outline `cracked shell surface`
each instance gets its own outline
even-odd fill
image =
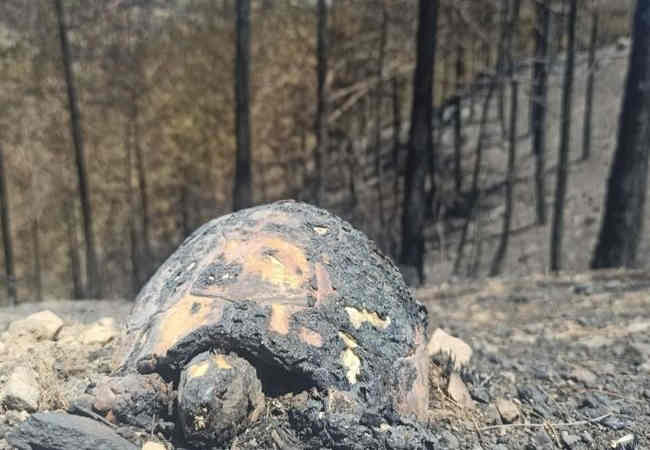
[[[311,387],[326,389],[330,387],[362,394],[368,403],[385,404],[394,389],[394,368],[408,366],[413,370],[404,377],[408,384],[417,384],[419,365],[410,362],[418,353],[426,327],[426,311],[411,295],[396,267],[365,235],[337,217],[321,209],[302,203],[284,201],[243,210],[212,220],[195,231],[160,268],[140,293],[128,321],[120,372],[158,373],[168,379],[176,379],[186,363],[199,353],[210,350],[226,353],[233,352],[250,362],[256,369],[266,393],[298,392]],[[410,390],[402,385],[400,392]]]

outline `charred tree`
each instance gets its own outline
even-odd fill
[[[11,228],[9,206],[7,190],[6,173],[4,166],[4,149],[0,143],[0,214],[2,231],[4,254],[5,276],[5,281],[7,288],[8,299],[11,306],[15,305],[17,300],[17,294],[14,265],[13,246],[13,242],[11,232]]]
[[[425,215],[427,210],[425,184],[428,158],[433,152],[432,119],[434,68],[437,27],[437,20],[439,4],[438,0],[419,0],[416,64],[413,85],[413,98],[407,157],[402,223],[402,249],[400,263],[417,271],[420,283],[424,283],[424,229]]]
[[[42,277],[41,259],[40,240],[39,232],[40,226],[40,221],[38,215],[35,214],[31,222],[32,251],[33,253],[33,286],[34,298],[37,302],[41,302],[43,300]]]
[[[236,151],[235,174],[233,197],[233,210],[238,210],[252,206],[253,201],[252,196],[251,138],[250,123],[250,88],[249,84],[250,66],[250,0],[237,0],[236,5],[236,47],[235,70],[235,115]]]
[[[54,0],[56,9],[59,35],[67,93],[71,132],[75,151],[75,158],[79,187],[79,192],[83,219],[86,254],[87,282],[87,294],[94,298],[100,297],[102,293],[102,285],[98,270],[98,265],[93,226],[93,218],[86,164],[82,126],[76,90],[72,68],[72,63],[63,8],[62,0]]]
[[[556,272],[560,270],[562,265],[561,257],[564,222],[564,210],[568,178],[569,150],[571,131],[572,99],[574,79],[575,59],[575,39],[577,12],[577,0],[569,0],[570,6],[567,27],[568,40],[562,96],[561,131],[559,152],[557,168],[555,198],[552,224],[550,250],[550,270]]]
[[[81,266],[79,254],[79,244],[77,228],[77,215],[75,203],[71,198],[65,200],[64,205],[64,210],[66,227],[66,231],[68,243],[68,254],[72,287],[71,297],[74,299],[84,299],[84,295],[81,272]]]
[[[382,130],[381,124],[384,90],[383,75],[387,40],[388,18],[387,6],[384,0],[382,3],[382,14],[380,34],[379,53],[377,64],[377,71],[376,75],[378,79],[375,94],[375,116],[374,120],[375,130],[374,142],[375,150],[375,170],[377,178],[377,185],[376,185],[378,200],[378,206],[380,229],[384,231],[386,223],[384,207],[384,197],[382,187],[384,178],[383,169],[381,136]]]
[[[317,107],[315,123],[316,145],[314,156],[315,162],[314,193],[314,197],[316,205],[321,205],[324,199],[324,160],[326,156],[329,143],[328,136],[328,128],[327,124],[328,118],[327,83],[328,57],[329,46],[328,31],[328,9],[326,0],[318,0],[317,8]]]
[[[400,190],[400,181],[402,173],[400,165],[401,141],[402,123],[400,88],[399,80],[397,76],[393,76],[391,84],[392,84],[391,94],[393,129],[392,157],[393,177],[392,195],[394,204],[398,205],[399,194]],[[396,261],[399,256],[398,250],[399,242],[399,236],[395,235],[392,231],[390,235],[391,245],[391,254]],[[399,219],[398,208],[394,207],[392,212],[390,220],[391,231],[397,228],[397,224]]]
[[[547,108],[548,49],[550,25],[550,17],[549,0],[538,0],[536,4],[535,45],[535,55],[532,84],[533,94],[531,110],[532,139],[533,151],[535,158],[535,172],[534,176],[536,207],[536,221],[538,225],[544,225],[547,220],[545,193],[546,112]]]
[[[616,267],[634,267],[637,262],[637,252],[643,231],[644,216],[648,171],[648,160],[650,152],[650,42],[647,38],[650,34],[650,1],[639,1],[636,8],[631,52],[618,134],[618,142],[608,181],[608,187],[604,215],[597,244],[591,265],[593,269]]]
[[[514,0],[510,27],[509,66],[509,75],[511,83],[510,110],[509,146],[505,190],[505,207],[500,241],[489,272],[489,276],[496,276],[500,274],[502,270],[503,262],[506,256],[509,242],[514,203],[514,189],[516,174],[517,139],[518,119],[518,89],[519,85],[516,76],[514,68],[515,51],[521,0]]]
[[[454,178],[456,193],[460,194],[462,187],[462,95],[464,87],[464,82],[465,70],[464,63],[465,55],[463,43],[459,41],[456,48],[456,93],[454,97]]]
[[[458,274],[460,270],[463,258],[464,250],[471,221],[477,216],[476,211],[479,201],[479,181],[482,162],[483,150],[486,137],[486,131],[490,107],[493,95],[500,81],[497,74],[493,75],[489,83],[487,93],[484,100],[479,126],[479,131],[475,154],[474,165],[472,176],[472,182],[467,217],[466,217],[461,230],[461,234],[456,251],[456,257],[453,268],[453,273]]]
[[[589,159],[591,152],[592,122],[595,76],[597,68],[596,53],[598,34],[599,16],[597,6],[593,5],[592,20],[590,40],[588,56],[588,68],[587,83],[585,99],[585,111],[583,129],[583,138],[582,159],[585,160]]]
[[[498,117],[501,128],[503,138],[505,139],[506,135],[505,101],[505,77],[507,70],[507,64],[508,30],[509,26],[508,22],[509,10],[509,0],[501,0],[501,10],[499,46],[498,56],[497,73],[499,77],[498,84],[499,82],[497,99]]]

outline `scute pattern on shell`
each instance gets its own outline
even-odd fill
[[[413,358],[426,330],[426,311],[411,295],[396,267],[365,235],[337,217],[323,210],[303,203],[282,201],[233,213],[211,221],[196,230],[160,268],[140,293],[128,322],[121,372],[157,372],[167,379],[176,379],[183,366],[198,353],[213,349],[222,353],[234,352],[254,365],[267,392],[297,391],[312,386],[320,389],[335,388],[356,392],[378,404],[385,403],[391,392],[393,370]]]

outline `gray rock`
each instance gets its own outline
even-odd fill
[[[444,449],[455,450],[459,448],[460,446],[459,442],[455,435],[450,432],[444,429],[440,434],[440,442]]]
[[[540,430],[533,435],[531,439],[531,447],[537,450],[549,450],[553,449],[554,445],[553,441],[545,430]]]
[[[41,394],[41,389],[37,380],[35,372],[31,368],[24,366],[17,366],[11,374],[6,384],[0,393],[0,403],[4,405],[6,409],[17,410],[24,410],[30,412],[37,411]]]
[[[46,310],[32,314],[23,319],[17,320],[11,323],[8,330],[11,335],[16,336],[29,336],[37,340],[54,340],[64,324],[62,320],[57,315],[50,311]]]
[[[560,436],[562,441],[565,446],[571,449],[576,448],[576,446],[581,440],[582,439],[578,436],[571,434],[567,431],[562,431]]]
[[[430,339],[427,346],[427,351],[430,356],[434,356],[440,353],[448,354],[454,363],[454,368],[459,369],[468,364],[471,358],[473,352],[470,346],[462,340],[456,337],[450,335],[443,330],[439,328],[435,330]]]
[[[650,361],[650,344],[642,342],[630,342],[623,353],[631,359],[634,364],[641,365],[649,361]]]
[[[475,405],[468,390],[465,384],[458,373],[455,372],[450,375],[447,387],[447,392],[451,398],[463,408],[471,408]]]
[[[583,367],[575,367],[568,375],[568,379],[569,379],[582,384],[586,387],[590,387],[595,386],[598,380],[598,376],[590,370]]]
[[[52,450],[138,450],[139,447],[121,437],[109,427],[87,418],[59,412],[34,413],[31,417],[18,426],[14,432],[8,434],[7,439],[12,446],[19,450],[41,450],[45,449]]]
[[[496,399],[495,405],[504,423],[512,423],[518,419],[520,414],[519,409],[515,403],[509,400],[502,398]]]

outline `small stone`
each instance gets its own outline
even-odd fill
[[[163,444],[156,442],[152,441],[148,441],[142,446],[141,450],[166,450],[166,448]]]
[[[496,399],[495,405],[504,423],[512,423],[519,418],[519,409],[515,403],[509,400],[502,398]]]
[[[538,450],[549,450],[553,449],[554,445],[553,441],[545,430],[540,430],[532,436],[532,447]]]
[[[19,366],[14,369],[9,378],[0,395],[0,401],[7,409],[18,410],[24,410],[30,412],[36,411],[40,400],[41,390],[37,380],[35,372],[30,368],[23,366]]]
[[[8,410],[5,414],[5,422],[9,425],[15,425],[25,421],[30,415],[27,411],[23,410],[18,411],[14,410]]]
[[[569,373],[568,378],[576,382],[581,383],[586,387],[594,386],[598,380],[598,376],[591,371],[585,368],[581,367],[576,367]]]
[[[568,433],[570,432],[567,431],[562,431],[561,434],[561,439],[565,446],[569,448],[575,448],[576,444],[581,440],[579,436],[573,435]]]
[[[488,425],[496,425],[501,424],[501,417],[497,408],[494,404],[490,404],[487,408],[486,413],[486,418]]]
[[[625,349],[624,354],[632,359],[635,364],[642,364],[650,360],[650,344],[646,343],[638,342],[630,342]]]
[[[592,436],[591,435],[588,431],[584,431],[581,435],[581,437],[583,441],[584,442],[591,445],[593,442],[594,441]]]
[[[440,442],[445,449],[454,450],[458,449],[460,446],[459,442],[455,435],[450,432],[444,429],[440,434]]]
[[[430,356],[434,356],[440,353],[447,353],[454,362],[454,366],[457,370],[468,364],[473,352],[470,346],[462,340],[448,334],[438,327],[434,332],[429,341],[427,347],[427,351]]]
[[[630,323],[626,328],[627,332],[632,334],[635,333],[641,333],[650,330],[650,321],[637,321]]]
[[[613,339],[606,336],[600,335],[594,335],[578,340],[577,343],[590,349],[597,349],[603,347],[612,345]]]
[[[87,327],[83,333],[79,336],[79,340],[82,344],[89,345],[97,344],[104,345],[118,337],[119,333],[118,329],[116,328],[114,319],[110,318],[103,318]]]
[[[471,395],[473,399],[479,402],[484,403],[486,404],[490,402],[490,396],[488,390],[484,387],[474,387],[471,392]]]
[[[501,376],[508,381],[513,384],[516,383],[516,375],[513,373],[509,371],[503,371],[502,373],[501,371]]]
[[[23,319],[17,320],[11,323],[8,330],[11,335],[16,336],[29,335],[38,340],[52,340],[56,339],[57,335],[63,326],[63,321],[55,314],[49,310],[45,310],[31,315]]]
[[[447,392],[451,398],[463,408],[471,408],[475,405],[466,386],[459,374],[454,372],[450,375],[447,387]]]

